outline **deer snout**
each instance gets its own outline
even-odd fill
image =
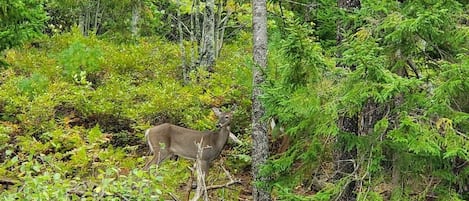
[[[223,124],[221,123],[217,123],[216,126],[217,129],[222,128]]]

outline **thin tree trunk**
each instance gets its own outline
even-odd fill
[[[179,43],[181,54],[181,61],[183,78],[183,82],[186,84],[188,84],[189,80],[189,73],[188,68],[186,64],[186,58],[184,44],[184,40],[182,26],[182,21],[180,12],[180,8],[181,4],[180,5],[180,0],[177,0],[178,9],[177,10],[178,29],[179,35]]]
[[[252,114],[252,136],[253,140],[252,161],[253,161],[252,168],[253,181],[256,183],[259,182],[267,182],[268,178],[259,174],[260,168],[266,161],[269,155],[269,143],[267,133],[267,122],[262,120],[265,110],[260,99],[263,93],[261,86],[265,80],[265,76],[263,73],[267,65],[267,21],[266,0],[253,0],[253,48],[253,58],[255,64],[253,68],[253,81]],[[255,201],[267,201],[271,199],[268,189],[261,188],[256,185],[253,185],[253,197]]]
[[[196,39],[199,43],[199,45],[198,43],[199,49],[202,45],[200,43],[202,40],[202,34],[200,22],[199,16],[200,12],[200,1],[198,0],[194,0],[195,2],[195,35]]]
[[[137,39],[139,35],[139,29],[138,25],[140,17],[140,0],[137,0],[133,2],[132,9],[132,13],[131,28],[132,38]]]
[[[91,19],[91,5],[90,3],[87,7],[86,11],[84,12],[86,12],[85,23],[85,36],[89,36],[88,35],[90,29]]]
[[[191,12],[190,23],[190,32],[189,30],[191,45],[191,56],[188,68],[188,72],[192,71],[195,65],[196,59],[195,54],[196,56],[196,49],[198,46],[196,38],[197,38],[197,25],[198,15],[196,10],[197,2],[196,0],[192,0]]]
[[[94,22],[94,27],[96,34],[98,30],[98,18],[99,20],[98,16],[100,12],[99,10],[100,8],[100,0],[97,0],[96,9],[95,17]]]
[[[207,69],[207,71],[212,72],[214,71],[213,66],[214,68],[215,60],[215,27],[214,4],[214,0],[206,0],[206,5],[204,19],[204,25],[203,29],[202,42],[203,46],[202,51],[198,54],[200,54],[200,62],[201,66]]]
[[[83,8],[81,12],[80,10],[79,19],[78,25],[80,32],[83,34],[81,35],[85,35],[85,19],[84,10]]]
[[[217,28],[218,36],[216,39],[217,44],[216,49],[216,58],[218,58],[218,56],[220,53],[223,46],[225,30],[227,24],[229,20],[232,13],[230,10],[227,10],[227,13],[223,19],[219,20]],[[226,5],[226,0],[225,3],[224,5]],[[220,14],[221,16],[221,13]]]
[[[217,11],[217,19],[215,22],[214,36],[215,40],[214,39],[214,44],[215,52],[214,50],[215,56],[214,54],[215,58],[218,58],[218,44],[220,33],[222,14],[223,6],[223,2],[222,0],[218,0]]]

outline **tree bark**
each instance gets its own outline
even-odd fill
[[[212,72],[215,70],[213,69],[215,62],[215,25],[214,4],[214,0],[206,0],[206,5],[203,25],[202,46],[202,50],[200,53],[200,64],[201,66],[206,68],[208,72]]]
[[[253,161],[252,168],[253,181],[256,183],[259,182],[267,182],[269,178],[259,175],[260,167],[265,163],[269,155],[269,143],[267,133],[267,122],[262,120],[265,110],[260,99],[263,93],[261,86],[265,79],[265,75],[263,73],[267,65],[267,23],[266,0],[253,0],[253,58],[255,64],[253,68],[252,116],[252,136],[253,140],[252,161]],[[268,189],[262,188],[256,185],[253,185],[253,198],[257,201],[267,201],[271,199]]]

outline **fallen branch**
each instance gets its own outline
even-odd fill
[[[241,184],[241,181],[237,180],[232,180],[234,181],[230,181],[224,184],[217,185],[213,185],[206,187],[207,190],[211,190],[216,189],[228,187],[235,184]]]
[[[169,192],[169,195],[172,197],[173,201],[179,201],[179,200],[173,193]]]

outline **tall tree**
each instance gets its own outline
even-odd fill
[[[267,123],[262,120],[265,110],[260,99],[263,93],[261,86],[264,82],[265,78],[264,72],[267,65],[267,23],[266,0],[253,0],[253,58],[255,64],[253,70],[252,119],[252,135],[253,141],[252,160],[253,158],[252,171],[253,179],[255,183],[253,186],[253,196],[254,200],[264,201],[271,200],[270,194],[267,189],[258,186],[257,184],[265,182],[269,179],[265,176],[260,174],[260,168],[266,161],[269,155],[269,143],[267,133]]]

